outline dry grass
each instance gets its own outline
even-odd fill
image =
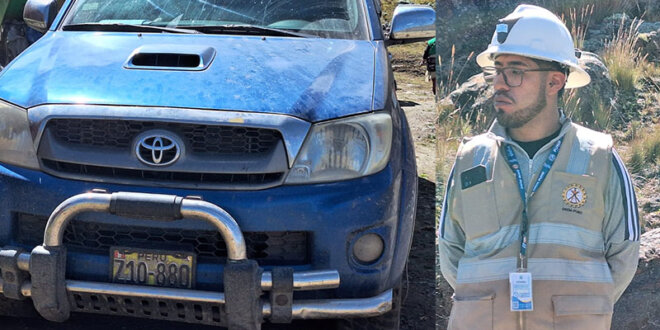
[[[638,134],[637,138],[631,142],[627,157],[627,165],[632,173],[641,174],[645,174],[645,176],[653,176],[658,175],[658,166],[660,162],[660,127],[656,126],[648,131],[648,134]]]
[[[598,22],[614,13],[619,13],[626,12],[633,8],[635,1],[633,0],[541,0],[540,4],[556,13],[560,16],[570,16],[572,11],[575,11],[575,8],[586,8],[591,6],[591,12],[589,16],[589,19],[594,22]]]
[[[439,125],[438,130],[439,141],[444,140],[449,141],[454,140],[458,141],[462,137],[477,134],[485,130],[492,120],[489,116],[481,112],[475,113],[470,113],[461,108],[456,108],[452,105],[446,104],[440,104],[438,107],[438,121]],[[440,56],[438,63],[440,69],[443,66],[447,66],[448,75],[442,76],[438,82],[438,94],[440,100],[446,98],[453,91],[457,89],[462,81],[465,65],[469,61],[476,55],[474,51],[469,54],[465,63],[459,68],[456,67],[455,56],[456,48],[452,46],[451,56],[446,64]]]
[[[656,129],[650,134],[644,136],[639,142],[641,146],[642,151],[643,159],[646,164],[652,165],[656,165],[660,160],[660,130]]]
[[[578,89],[571,89],[573,90],[568,90],[564,98],[564,109],[567,115],[574,121],[588,127],[593,129],[606,131],[610,128],[611,122],[612,105],[603,103],[601,99],[596,95],[592,95],[589,99],[591,103],[590,106],[580,106],[582,101],[578,96]]]
[[[438,66],[440,71],[445,71],[443,66],[447,66],[448,72],[447,77],[445,77],[439,81],[439,95],[441,99],[445,97],[459,86],[465,67],[470,60],[474,57],[475,53],[473,50],[468,56],[462,67],[456,69],[455,57],[456,49],[455,45],[452,45],[451,55],[448,62],[439,55],[438,62]]]
[[[571,33],[574,43],[575,48],[583,49],[584,43],[589,25],[595,9],[595,4],[588,4],[584,7],[582,7],[578,10],[575,8],[570,8],[567,14],[562,14],[561,18],[564,22]]]
[[[635,140],[639,138],[642,133],[643,129],[642,124],[640,121],[631,121],[633,122],[628,123],[627,127],[623,136],[623,141],[628,142],[634,141]]]
[[[618,31],[612,40],[606,42],[602,57],[606,66],[608,67],[611,77],[617,86],[619,90],[627,92],[634,92],[640,81],[645,75],[645,71],[651,67],[642,53],[635,45],[638,37],[638,29],[642,21],[635,18],[630,26],[626,29],[623,18],[622,19]]]

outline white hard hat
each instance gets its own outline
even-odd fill
[[[563,23],[556,15],[544,8],[531,5],[520,5],[510,14],[499,21],[490,44],[486,50],[477,56],[477,63],[482,67],[494,65],[494,55],[509,54],[523,56],[548,61],[554,61],[571,68],[566,83],[565,88],[575,88],[587,85],[591,80],[589,74],[579,66],[571,34]]]

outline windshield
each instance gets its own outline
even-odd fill
[[[116,25],[121,24],[159,26],[170,28],[193,29],[197,27],[222,26],[252,26],[268,28],[259,30],[259,33],[267,34],[268,29],[274,29],[298,32],[302,34],[327,38],[356,39],[368,40],[368,34],[362,6],[358,0],[77,0],[67,15],[64,25],[99,24]],[[225,29],[211,29],[199,29],[204,33],[227,33]],[[231,29],[232,33],[236,34],[236,29]],[[250,29],[252,35],[255,29]]]

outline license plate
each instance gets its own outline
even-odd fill
[[[168,287],[181,288],[192,288],[194,283],[194,271],[196,263],[196,257],[194,253],[190,252],[178,252],[162,250],[146,249],[122,247],[111,247],[110,251],[111,255],[111,281],[117,283],[121,283]]]

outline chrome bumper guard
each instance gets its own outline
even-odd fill
[[[28,253],[10,246],[0,250],[0,291],[5,297],[20,300],[30,297],[37,311],[46,319],[59,322],[65,321],[72,310],[96,313],[137,316],[225,326],[243,329],[259,329],[265,318],[275,323],[286,323],[294,319],[317,319],[379,316],[392,309],[392,289],[370,298],[340,299],[293,300],[292,291],[331,289],[339,287],[340,281],[339,273],[335,270],[293,272],[290,267],[264,271],[252,260],[247,260],[245,240],[236,221],[222,208],[200,199],[166,195],[120,192],[111,194],[104,191],[96,191],[74,196],[61,203],[50,216],[44,234],[44,243]],[[163,221],[174,221],[186,218],[203,220],[217,228],[227,245],[228,259],[224,272],[225,292],[219,292],[69,280],[65,280],[66,248],[61,244],[64,230],[71,219],[83,212],[104,212],[126,217]],[[145,311],[136,314],[129,308],[116,302],[130,303],[132,298],[147,305],[151,302],[159,306],[178,306],[180,311],[154,313]],[[83,297],[89,297],[96,302],[102,301],[106,305],[83,302]],[[264,291],[269,291],[269,298],[261,297]]]

